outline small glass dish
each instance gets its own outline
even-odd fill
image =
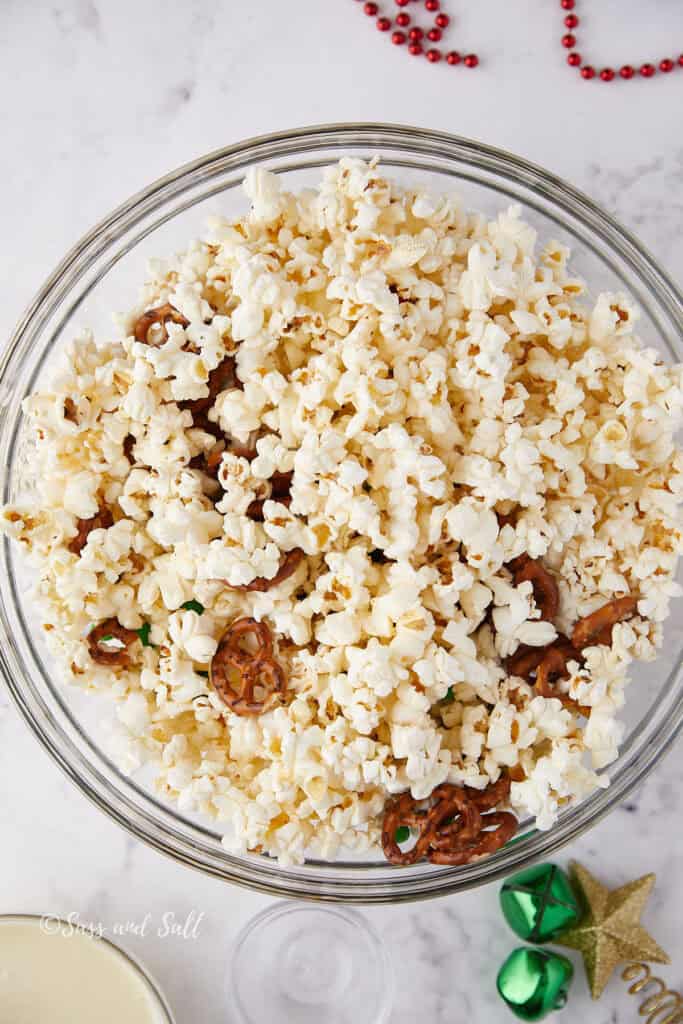
[[[398,126],[369,124],[319,126],[253,139],[212,153],[169,174],[126,202],[92,230],[67,254],[25,312],[0,360],[0,457],[3,502],[13,501],[19,489],[26,430],[20,401],[47,379],[55,353],[85,325],[102,334],[110,331],[110,311],[123,309],[135,302],[148,258],[178,251],[196,234],[209,214],[239,215],[246,207],[240,184],[248,168],[262,166],[279,173],[285,187],[296,190],[317,183],[321,168],[346,155],[380,158],[384,171],[406,185],[419,183],[435,191],[458,191],[466,206],[491,214],[512,203],[520,203],[523,215],[538,231],[540,239],[553,239],[572,247],[574,270],[587,281],[593,294],[603,289],[628,291],[641,306],[640,335],[669,361],[680,360],[683,352],[683,301],[678,290],[638,241],[588,198],[551,174],[503,151],[443,133]],[[522,821],[516,838],[495,855],[463,867],[391,867],[379,856],[363,862],[310,860],[300,867],[283,867],[265,856],[228,854],[211,822],[194,819],[157,799],[143,781],[125,777],[107,757],[98,740],[96,717],[108,713],[101,701],[87,700],[60,684],[40,637],[39,621],[26,587],[21,554],[5,540],[0,547],[0,670],[22,716],[53,759],[93,802],[136,836],[179,861],[229,881],[281,896],[362,903],[398,902],[438,896],[486,883],[518,870],[536,858],[549,857],[619,804],[667,752],[683,723],[682,635],[674,615],[665,626],[665,643],[656,663],[635,666],[623,717],[626,733],[618,760],[608,769],[611,786],[564,810],[551,830],[539,833],[530,820]]]
[[[10,928],[10,947],[2,960],[3,972],[2,992],[3,1020],[10,1020],[3,1015],[15,1006],[21,1020],[25,1019],[24,998],[29,997],[33,1012],[40,1013],[40,1020],[56,1017],[64,1021],[66,1012],[77,1012],[79,1022],[88,1011],[100,1020],[96,1002],[109,998],[107,1021],[118,1011],[153,1024],[174,1024],[173,1015],[158,985],[141,963],[128,952],[99,933],[52,914],[2,914],[0,918],[0,947],[4,929]],[[28,972],[24,973],[22,960],[30,956]],[[72,990],[76,990],[79,1009],[74,1008]],[[62,997],[70,1003],[70,1011],[61,1002]],[[69,944],[56,950],[55,943]],[[109,990],[100,987],[108,982]]]

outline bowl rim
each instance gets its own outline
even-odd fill
[[[225,172],[273,157],[364,147],[446,157],[520,182],[550,203],[553,208],[580,220],[584,227],[596,232],[631,268],[664,309],[674,328],[673,352],[683,343],[683,295],[647,249],[626,229],[584,193],[539,166],[496,147],[443,132],[402,125],[370,122],[321,124],[254,137],[223,147],[183,164],[131,196],[81,237],[57,265],[25,310],[0,357],[0,396],[9,390],[8,371],[18,365],[54,311],[85,272],[84,267],[105,253],[118,237],[150,211],[157,210],[190,187]],[[522,850],[513,842],[491,857],[460,868],[434,869],[401,882],[401,867],[390,880],[363,880],[361,864],[350,881],[319,877],[306,879],[302,873],[258,864],[263,858],[235,858],[226,852],[198,857],[199,846],[139,812],[131,814],[130,803],[117,791],[114,797],[93,763],[81,757],[81,769],[53,742],[54,723],[38,722],[14,676],[17,666],[0,645],[0,671],[20,715],[52,759],[91,801],[130,833],[175,860],[212,875],[272,895],[361,904],[401,902],[436,897],[491,882],[558,850],[598,822],[639,784],[669,750],[683,725],[682,655],[665,681],[669,688],[675,683],[677,695],[673,709],[644,748],[624,765],[608,789],[597,790],[566,814],[547,833],[533,829],[515,840],[530,839]],[[0,636],[7,640],[3,604]],[[341,865],[332,861],[324,865],[331,872]],[[3,432],[7,409],[3,401],[1,415]],[[662,329],[665,340],[672,332]]]

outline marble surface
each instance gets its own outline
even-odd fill
[[[197,0],[175,4],[142,0],[3,0],[0,60],[6,84],[0,164],[3,191],[0,199],[5,258],[0,261],[0,330],[5,336],[31,295],[68,246],[113,206],[167,169],[217,147],[258,133],[321,121],[364,120],[403,122],[450,130],[511,149],[552,169],[586,190],[632,228],[680,281],[683,270],[682,202],[683,145],[675,127],[680,115],[683,72],[628,84],[584,83],[564,65],[560,4],[538,0],[443,3],[459,24],[453,45],[479,50],[483,66],[474,73],[413,60],[379,34],[354,0],[253,0],[210,5]],[[180,1023],[195,1019],[210,1024],[231,1020],[224,1001],[224,982],[231,941],[243,923],[270,900],[192,873],[132,840],[85,801],[39,750],[0,691],[0,821],[0,911],[51,911],[130,930],[122,941],[156,973]],[[495,887],[435,902],[367,911],[389,946],[396,967],[397,989],[392,1024],[480,1022],[503,1024],[513,1019],[497,999],[493,982],[498,965],[516,943],[498,918]],[[660,878],[644,920],[675,961],[662,972],[673,987],[683,987],[683,942],[677,920],[683,899],[683,838],[675,824],[683,808],[683,750],[679,744],[635,796],[560,857],[577,857],[613,885],[654,869]],[[683,8],[673,0],[602,0],[584,21],[582,48],[598,64],[664,55],[671,39],[683,40]],[[580,972],[570,1006],[558,1020],[584,1019],[594,1024],[623,1024],[637,1019],[633,1000],[625,997],[623,984],[615,979],[598,1004],[591,1004]],[[202,915],[194,938],[158,937],[165,912],[183,922],[192,911]],[[144,936],[133,934],[150,914]]]

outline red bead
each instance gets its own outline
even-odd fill
[[[575,0],[561,0],[560,6],[565,10],[573,10],[575,6]]]
[[[461,56],[459,52],[455,51],[451,51],[446,55],[446,60],[449,65],[455,65],[459,64],[461,60]]]
[[[440,4],[439,0],[425,0],[425,8],[427,11],[434,12],[439,10]]]
[[[565,17],[564,22],[565,26],[570,29],[575,29],[579,24],[579,19],[575,14],[570,14]]]
[[[399,13],[396,18],[396,24],[401,27],[407,27],[410,23],[410,15],[406,13]]]
[[[464,61],[465,66],[469,68],[475,68],[479,64],[479,60],[476,54],[469,54],[465,56]]]
[[[411,0],[395,0],[395,4],[399,7],[403,7],[407,6],[410,1]]]
[[[426,57],[431,63],[435,63],[440,61],[442,57],[441,51],[435,48],[427,50]]]
[[[410,44],[409,49],[410,54],[416,56],[422,54],[423,50],[422,46],[419,42],[415,42]]]
[[[633,67],[629,65],[625,65],[620,68],[619,74],[622,78],[626,79],[630,79],[634,77],[635,72]]]
[[[602,81],[608,82],[613,80],[615,76],[615,72],[610,68],[603,68],[600,73],[600,77]]]
[[[589,65],[585,65],[581,70],[581,76],[587,80],[592,79],[595,75],[595,71],[593,67]]]
[[[447,28],[450,22],[450,19],[448,15],[444,13],[439,13],[435,19],[435,23],[438,28],[443,29]]]
[[[683,54],[681,54],[678,58],[678,64],[681,66],[683,66]]]
[[[575,46],[576,42],[576,38],[573,34],[569,33],[563,36],[561,41],[563,47],[570,49]]]
[[[674,68],[674,63],[670,58],[665,58],[660,62],[659,67],[662,72],[667,73],[671,72]]]
[[[379,31],[385,32],[390,30],[391,26],[391,20],[387,17],[381,17],[377,19],[376,26]]]
[[[400,31],[395,31],[392,35],[391,39],[394,45],[403,45],[406,41],[406,34]]]
[[[411,42],[419,42],[424,38],[424,33],[422,29],[418,27],[413,27],[410,31],[408,35]]]
[[[378,7],[377,3],[373,2],[366,2],[363,9],[365,14],[371,17],[376,16],[378,11]]]
[[[639,68],[641,76],[648,78],[653,76],[656,72],[656,68],[650,63],[645,63]]]
[[[571,52],[567,58],[567,62],[570,66],[575,67],[580,66],[581,62],[581,55],[576,52]]]
[[[435,42],[439,42],[442,38],[442,31],[438,28],[431,28],[427,33],[427,37],[430,41]]]

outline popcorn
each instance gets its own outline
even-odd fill
[[[510,769],[512,809],[550,829],[563,806],[608,783],[604,770],[617,755],[623,729],[618,721],[631,661],[654,658],[672,599],[682,594],[674,578],[683,538],[678,509],[683,497],[683,458],[673,439],[683,417],[683,367],[668,367],[636,337],[638,311],[627,295],[604,293],[588,308],[565,247],[551,241],[537,255],[535,233],[515,206],[491,220],[464,212],[457,198],[401,189],[384,178],[376,162],[347,157],[325,171],[320,188],[290,196],[271,172],[252,168],[244,181],[250,210],[235,222],[214,218],[208,235],[168,261],[154,261],[138,305],[121,320],[122,340],[100,344],[84,331],[69,348],[49,388],[24,400],[35,436],[27,465],[27,493],[0,511],[0,528],[25,549],[39,570],[36,588],[47,642],[72,685],[109,692],[117,702],[112,749],[126,772],[155,760],[159,793],[187,812],[213,817],[225,832],[224,845],[237,854],[263,849],[285,864],[377,850],[386,800],[406,790],[421,801],[443,782],[483,789]],[[288,685],[283,703],[259,716],[239,716],[225,706],[207,674],[225,628],[242,615],[268,622]],[[637,613],[572,660],[548,699],[505,667],[520,647],[541,649],[570,634],[577,619],[631,593],[638,596]],[[95,665],[86,642],[91,627],[111,617],[144,638],[130,667]],[[559,585],[560,611],[548,622],[530,580],[515,585],[510,563],[523,554],[542,561]],[[167,303],[181,314],[152,345],[135,340],[134,323],[145,311]],[[271,580],[295,548],[305,553],[292,576],[273,588],[248,590],[254,580]],[[210,394],[210,373],[229,356],[235,360],[237,383]],[[68,545],[106,507],[113,525],[91,530],[78,554]]]

